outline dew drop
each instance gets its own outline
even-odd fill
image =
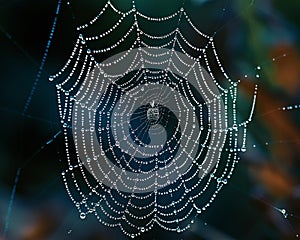
[[[86,214],[84,213],[80,213],[80,219],[84,220],[86,218]]]

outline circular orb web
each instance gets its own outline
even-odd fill
[[[233,140],[228,141],[228,108],[224,103],[230,95],[229,91],[220,93],[216,83],[199,63],[179,52],[173,55],[169,49],[140,48],[117,54],[96,66],[84,80],[75,96],[72,111],[72,134],[78,159],[82,162],[77,171],[89,188],[83,190],[79,187],[78,180],[72,177],[78,192],[73,200],[81,215],[94,212],[99,221],[109,226],[120,226],[124,233],[133,237],[149,230],[156,224],[167,230],[180,232],[186,230],[195,217],[208,207],[232,172],[236,159],[234,153],[230,154],[224,150],[224,145],[235,144]],[[64,174],[65,179],[69,173],[75,175],[73,170]],[[215,178],[217,172],[221,177]]]

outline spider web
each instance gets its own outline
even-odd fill
[[[59,114],[63,128],[67,161],[62,175],[66,190],[78,211],[81,219],[85,219],[88,214],[94,214],[101,224],[111,227],[120,227],[124,234],[134,238],[158,225],[163,229],[180,233],[190,228],[195,218],[209,207],[223,187],[231,177],[239,158],[238,153],[246,151],[247,126],[251,121],[255,105],[256,93],[255,89],[252,108],[247,120],[239,124],[237,114],[237,92],[238,82],[230,79],[219,60],[213,37],[202,33],[194,24],[183,7],[168,16],[162,17],[147,16],[138,10],[133,0],[131,9],[125,12],[120,10],[112,3],[108,1],[98,15],[88,23],[77,27],[79,33],[70,57],[60,71],[48,79],[56,83]],[[116,21],[108,30],[95,34],[90,33],[100,21],[103,25],[105,13],[115,17]],[[167,33],[156,33],[167,27],[173,26]]]

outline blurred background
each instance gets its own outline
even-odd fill
[[[300,20],[299,16],[300,2],[292,0],[187,0],[184,7],[197,27],[209,35],[215,35],[216,46],[221,60],[230,77],[235,80],[240,79],[239,114],[246,119],[252,99],[254,84],[259,84],[259,89],[254,117],[249,127],[247,152],[243,154],[232,179],[221,192],[211,208],[201,215],[189,231],[182,234],[175,234],[162,231],[158,228],[144,235],[141,239],[232,239],[296,239],[300,231],[300,105],[300,47],[299,34]],[[63,0],[61,7],[56,29],[40,80],[34,84],[48,39],[57,6],[57,1],[51,0],[12,0],[8,1],[0,0],[0,134],[0,239],[34,240],[49,239],[126,239],[118,229],[111,229],[100,225],[92,215],[84,221],[80,220],[77,211],[66,193],[61,176],[62,164],[65,160],[63,139],[61,135],[56,135],[61,129],[57,108],[55,86],[47,80],[49,75],[57,72],[70,55],[77,34],[75,25],[84,23],[96,15],[105,4],[103,0],[72,1],[72,9]],[[136,0],[137,9],[153,16],[163,16],[181,7],[182,1]],[[129,9],[130,1],[118,1],[111,1],[121,9]],[[24,114],[24,107],[27,99],[34,86],[35,90],[29,106]],[[102,25],[109,25],[111,19],[107,19]]]

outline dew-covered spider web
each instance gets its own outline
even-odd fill
[[[213,36],[209,36],[197,28],[183,6],[170,15],[162,17],[148,16],[135,7],[134,0],[131,9],[125,12],[120,10],[109,0],[96,17],[86,24],[77,27],[78,36],[71,54],[63,68],[48,79],[56,84],[59,113],[64,133],[67,160],[62,175],[66,190],[78,211],[81,220],[93,214],[102,224],[111,227],[120,227],[124,234],[134,238],[158,225],[168,231],[182,232],[189,229],[195,218],[207,209],[230,179],[239,160],[238,152],[246,152],[247,126],[251,121],[255,105],[256,89],[254,91],[253,104],[248,119],[239,123],[237,113],[237,94],[239,81],[229,78],[219,59]],[[99,32],[97,24],[106,25],[104,19],[106,14],[115,19],[114,24]]]
[[[137,1],[124,8],[125,0],[99,3],[103,8],[85,24],[80,18],[97,9],[89,6],[86,2],[75,12],[76,1],[69,2],[58,0],[56,5],[40,4],[49,9],[49,17],[43,10],[43,18],[27,8],[20,8],[26,15],[24,24],[18,24],[16,29],[4,22],[0,24],[0,31],[8,44],[2,43],[3,68],[21,70],[4,72],[2,86],[5,103],[1,106],[3,126],[2,134],[3,142],[11,143],[10,155],[19,154],[2,165],[1,180],[8,176],[1,188],[1,217],[2,239],[32,239],[25,230],[45,228],[40,218],[33,224],[35,213],[39,211],[49,226],[63,218],[61,224],[37,239],[88,238],[105,234],[106,238],[121,239],[112,235],[123,232],[127,237],[162,238],[169,236],[188,237],[197,235],[202,238],[223,239],[228,234],[241,239],[246,230],[253,238],[299,238],[299,218],[296,214],[299,204],[298,165],[287,162],[298,158],[299,141],[298,122],[299,98],[291,79],[298,76],[292,74],[293,61],[297,62],[292,50],[285,48],[268,55],[275,41],[282,39],[278,26],[288,27],[280,22],[266,1],[241,1],[239,7],[237,2],[192,0],[175,10],[165,2],[155,5],[155,1]],[[50,83],[42,80],[55,72],[50,66],[60,69],[59,59],[70,53],[63,68],[50,77]],[[16,30],[25,30],[33,46],[27,46]],[[33,51],[45,40],[43,56],[35,56]],[[64,45],[73,35],[73,23],[77,26],[76,39],[72,44]],[[254,25],[272,31],[266,39]],[[14,50],[37,68],[26,67]],[[58,108],[55,103],[50,86],[57,89]],[[228,213],[235,222],[234,226],[223,221]],[[38,208],[41,204],[55,216],[49,215]],[[259,82],[260,88],[258,97],[253,82]],[[213,10],[214,18],[207,17],[206,9]],[[22,3],[11,1],[12,9]],[[103,226],[116,227],[115,231],[109,231]],[[69,24],[72,20],[70,30],[60,26]],[[63,165],[62,180],[57,177]],[[17,94],[15,86],[26,92]],[[61,123],[57,123],[57,107],[59,112]],[[18,109],[18,100],[26,95]],[[25,16],[17,14],[16,22]],[[282,69],[288,69],[287,75],[282,75]],[[271,21],[260,22],[261,16]],[[14,85],[11,89],[6,87],[8,82]],[[283,86],[275,86],[281,79]],[[3,10],[9,12],[7,3]],[[71,201],[64,201],[69,194]],[[239,77],[232,77],[235,71]]]

